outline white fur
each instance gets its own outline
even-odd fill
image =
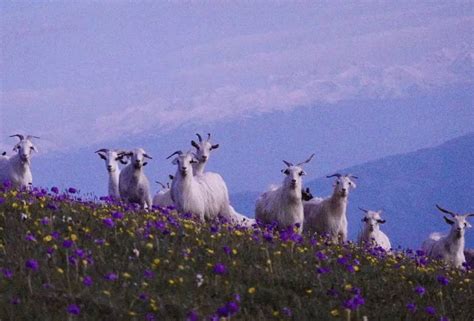
[[[302,189],[302,176],[306,174],[300,165],[309,162],[315,154],[313,154],[308,160],[300,164],[296,165],[286,162],[288,167],[281,171],[286,175],[281,186],[273,186],[266,192],[260,195],[256,203],[255,214],[255,218],[265,224],[270,224],[277,221],[279,228],[283,228],[297,224],[300,224],[299,231],[301,233],[303,229],[304,217],[301,187]]]
[[[15,146],[13,150],[18,153],[10,157],[1,155],[0,160],[0,183],[3,183],[3,181],[8,180],[12,183],[12,187],[19,188],[24,187],[28,188],[32,186],[33,180],[32,173],[30,168],[31,162],[31,155],[32,151],[37,151],[31,140],[32,136],[27,136],[25,137],[19,134],[20,140]]]
[[[305,231],[322,235],[328,234],[329,238],[334,242],[340,241],[344,242],[347,240],[348,228],[346,213],[349,192],[351,188],[355,188],[356,184],[350,179],[351,175],[341,175],[336,179],[332,196],[323,199],[316,198],[304,203]]]
[[[230,220],[230,213],[228,191],[225,183],[221,176],[215,173],[208,172],[201,175],[193,175],[193,164],[198,162],[192,153],[183,153],[174,159],[173,164],[177,164],[177,170],[171,186],[171,196],[179,212],[189,212],[195,214],[203,221],[206,219],[215,219],[219,214]]]
[[[120,169],[119,164],[123,158],[118,154],[122,151],[114,150],[102,149],[96,152],[105,162],[107,173],[108,171],[108,195],[117,199],[120,199],[119,184],[119,178],[121,170]]]
[[[447,235],[436,232],[430,234],[428,239],[422,243],[422,248],[428,256],[436,259],[440,259],[444,261],[448,264],[459,268],[466,261],[464,253],[465,241],[464,235],[467,228],[472,227],[467,220],[467,217],[474,214],[459,215],[457,214],[454,216],[449,218],[445,217],[446,222],[452,223],[450,233]]]
[[[173,201],[171,197],[171,191],[169,182],[166,186],[160,183],[162,185],[162,189],[157,192],[153,198],[153,206],[167,207],[170,206],[174,205]]]
[[[359,236],[358,241],[361,245],[364,243],[370,244],[381,247],[386,251],[389,251],[391,248],[391,244],[389,239],[385,233],[380,230],[380,224],[383,224],[385,222],[380,218],[381,211],[372,211],[368,210],[363,218],[364,226],[362,231]]]
[[[144,172],[142,167],[146,165],[144,158],[150,158],[142,148],[138,148],[125,155],[131,157],[131,163],[126,166],[120,173],[119,178],[119,189],[120,195],[123,201],[131,203],[138,203],[144,208],[151,208],[152,204],[152,201],[150,192],[149,181]]]
[[[196,149],[195,157],[199,162],[193,164],[193,171],[194,175],[203,175],[205,167],[210,157],[211,151],[218,148],[219,144],[212,145],[210,141],[210,134],[208,134],[207,140],[202,140],[202,137],[198,134],[196,134],[199,138],[198,142],[191,141],[192,146]]]

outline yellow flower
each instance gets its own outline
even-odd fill
[[[279,311],[273,311],[273,316],[278,316],[279,315]]]
[[[256,288],[255,287],[251,287],[248,289],[248,293],[250,294],[254,294],[256,292]]]
[[[63,274],[64,272],[64,270],[63,269],[58,267],[57,270],[58,273]]]
[[[306,292],[307,294],[311,294],[312,293],[312,289],[307,289]]]
[[[73,234],[72,235],[71,233],[70,238],[72,241],[76,241],[78,239],[77,235]]]
[[[128,272],[124,272],[123,274],[122,272],[122,276],[127,279],[130,278],[131,278],[131,276]]]
[[[170,285],[174,285],[175,281],[171,279],[169,279],[168,282]]]
[[[43,241],[48,242],[50,242],[52,240],[52,236],[50,235],[46,235],[43,239]]]
[[[235,249],[232,249],[232,253],[235,255],[239,252]]]
[[[360,270],[359,266],[356,265],[355,264],[354,269],[356,272]]]
[[[112,294],[108,291],[106,290],[104,290],[102,291],[104,295],[109,296]]]
[[[151,243],[147,243],[146,246],[146,248],[151,250],[152,248],[153,250],[153,244]]]
[[[348,291],[352,290],[352,285],[350,284],[346,284],[344,287],[345,290]]]
[[[333,309],[330,313],[331,315],[335,317],[339,316],[339,311],[337,309]]]
[[[212,255],[213,253],[214,255],[214,250],[213,250],[209,248],[207,248],[207,252]]]
[[[128,315],[132,316],[136,316],[137,314],[137,313],[133,311],[130,311],[129,310]]]

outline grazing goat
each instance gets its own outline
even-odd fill
[[[314,155],[313,153],[307,160],[296,165],[286,161],[282,161],[286,164],[287,168],[281,171],[286,175],[281,186],[273,187],[268,191],[260,195],[256,203],[255,213],[255,218],[265,224],[277,223],[279,228],[283,228],[299,224],[298,231],[302,232],[304,220],[303,211],[302,192],[302,176],[306,174],[303,169],[302,165],[310,162]]]
[[[150,191],[149,182],[142,168],[147,165],[145,158],[152,159],[142,148],[137,148],[130,152],[124,152],[119,154],[119,158],[125,156],[130,157],[131,161],[120,173],[119,178],[119,193],[123,201],[130,203],[138,203],[143,208],[151,208],[152,202]]]
[[[448,264],[460,268],[466,261],[464,253],[465,241],[464,235],[466,229],[472,227],[467,220],[467,218],[474,215],[474,213],[461,215],[447,210],[437,205],[435,206],[443,213],[449,214],[451,218],[444,216],[445,222],[451,225],[451,230],[447,236],[437,232],[431,233],[428,239],[423,242],[422,247],[423,251],[425,251],[429,257],[442,260]]]
[[[332,242],[342,241],[343,242],[347,241],[348,227],[346,214],[349,192],[351,188],[356,188],[356,183],[351,179],[358,178],[350,174],[342,175],[338,173],[326,177],[337,177],[332,195],[323,199],[319,198],[315,198],[310,201],[304,203],[305,230],[311,233],[317,233],[321,235],[328,235]]]
[[[14,188],[30,188],[32,185],[33,179],[30,167],[31,163],[31,154],[33,151],[37,152],[37,148],[32,143],[32,138],[40,138],[38,137],[29,135],[25,137],[24,135],[16,134],[9,137],[18,137],[20,141],[14,146],[13,151],[18,153],[10,157],[3,155],[0,158],[0,183],[9,180]]]

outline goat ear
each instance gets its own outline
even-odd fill
[[[149,163],[147,162],[145,162],[144,161],[143,166],[145,166]]]
[[[13,147],[13,151],[16,152],[18,151],[19,145],[17,144]]]
[[[191,145],[197,149],[198,151],[200,149],[199,145],[193,140],[191,141]]]
[[[124,165],[125,165],[129,162],[128,161],[123,159],[124,158],[119,158],[120,163]]]
[[[173,166],[174,165],[178,164],[178,160],[176,157],[172,162]]]
[[[100,153],[98,153],[99,157],[104,160],[108,159],[106,157],[106,156]]]
[[[214,144],[216,145],[212,145],[211,148],[211,149],[215,149],[219,148],[219,144]]]
[[[387,221],[383,219],[380,219],[376,221],[380,224],[383,224]]]
[[[172,175],[170,175],[168,176],[170,180],[173,180],[174,178],[174,176]]]
[[[455,222],[451,220],[445,216],[443,216],[445,220],[448,224],[453,225],[454,223]]]
[[[37,153],[38,153],[38,149],[34,146],[32,144],[31,149]]]

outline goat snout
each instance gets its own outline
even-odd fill
[[[204,155],[201,157],[202,161],[206,161],[208,158],[208,156]]]
[[[110,171],[112,170],[112,165],[107,165],[107,170]]]

